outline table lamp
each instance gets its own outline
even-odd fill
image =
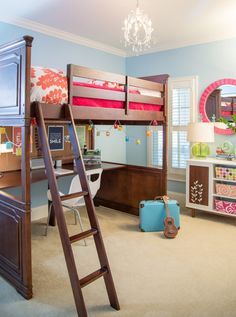
[[[214,141],[214,123],[197,122],[195,123],[190,123],[188,126],[188,141],[193,143],[195,142],[192,147],[192,153],[193,157],[200,159],[205,159],[210,153],[210,149],[207,143],[213,143]]]

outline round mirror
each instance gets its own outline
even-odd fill
[[[215,128],[215,132],[219,134],[233,134],[232,130],[228,128],[225,124],[220,122],[220,118],[224,118],[229,121],[232,121],[232,114],[236,114],[236,79],[222,79],[217,81],[216,81],[207,87],[204,91],[201,97],[200,102],[200,108],[199,110],[202,117],[202,122],[216,122]]]

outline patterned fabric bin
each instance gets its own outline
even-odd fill
[[[216,211],[217,211],[228,214],[235,214],[236,216],[236,202],[231,201],[233,202],[226,201],[215,199],[215,207]]]
[[[236,187],[235,185],[231,185],[225,184],[216,183],[216,194],[230,197],[236,197]]]
[[[216,178],[230,180],[236,180],[236,168],[232,168],[228,167],[216,166],[218,167],[215,167]]]

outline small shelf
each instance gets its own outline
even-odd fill
[[[232,183],[236,183],[236,180],[220,179],[221,178],[213,178],[214,182],[215,181],[227,182],[228,184],[228,182]]]
[[[194,210],[194,209],[199,210],[220,216],[234,218],[236,219],[236,199],[234,190],[236,187],[236,180],[223,178],[225,176],[232,177],[228,174],[216,174],[216,167],[222,166],[223,169],[231,169],[232,167],[234,174],[236,170],[236,162],[226,162],[214,160],[209,160],[207,159],[203,161],[192,160],[188,160],[187,168],[186,191],[186,206]],[[192,196],[194,197],[201,196],[202,200],[197,203],[192,202]],[[235,212],[233,214],[225,211]],[[218,177],[222,176],[222,178]],[[228,194],[229,196],[225,196]]]
[[[215,197],[219,197],[232,200],[232,199],[236,201],[236,197],[225,196],[223,195],[214,193],[213,196]]]
[[[206,211],[208,212],[220,215],[234,218],[236,217],[236,214],[230,214],[225,212],[221,212],[216,210],[211,210],[213,211],[208,210],[210,211]]]

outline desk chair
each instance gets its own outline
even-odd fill
[[[99,169],[93,169],[85,171],[88,178],[88,181],[92,197],[93,198],[94,198],[97,192],[100,187],[101,180],[102,168],[97,168]],[[63,201],[63,207],[64,207],[74,212],[75,222],[76,225],[77,223],[77,217],[78,217],[81,230],[82,231],[84,231],[80,215],[78,208],[85,205],[85,202],[83,197],[78,197],[80,198],[73,198]],[[73,177],[73,178],[70,185],[69,194],[77,192],[82,191],[80,180],[78,175],[77,175]],[[50,190],[48,190],[47,194],[49,202],[51,202],[49,210],[48,218],[46,226],[45,235],[46,237],[47,235],[52,206],[52,199]],[[60,196],[64,195],[64,194],[60,192]],[[86,245],[86,241],[84,240],[85,245]]]

